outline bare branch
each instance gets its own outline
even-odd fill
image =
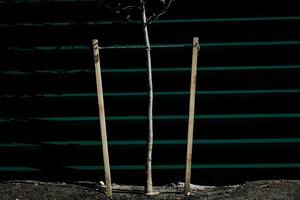
[[[165,6],[165,8],[158,13],[151,13],[153,14],[149,17],[148,22],[148,23],[152,23],[150,22],[157,19],[162,15],[165,14],[169,9],[171,5],[175,0],[169,0],[168,4]]]
[[[175,0],[162,0],[150,1],[144,0],[145,6],[147,11],[148,9],[149,16],[148,14],[147,20],[147,24],[149,24],[154,20],[158,19],[161,15],[165,14],[169,9],[171,5]],[[117,5],[112,5],[111,0],[99,0],[99,4],[104,6],[106,8],[116,13],[117,14],[125,13],[127,17],[126,16],[127,19],[131,18],[132,12],[136,10],[142,10],[140,3],[132,1],[125,3],[127,5],[122,5],[121,0],[112,2]],[[162,4],[164,5],[162,9]]]

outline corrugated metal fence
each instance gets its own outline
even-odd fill
[[[74,180],[83,179],[97,180],[103,178],[103,173],[100,137],[97,112],[97,102],[91,43],[91,38],[98,38],[102,46],[119,45],[114,48],[101,51],[107,120],[107,125],[113,182],[142,183],[145,154],[145,140],[147,136],[147,78],[143,50],[129,47],[138,47],[143,44],[142,31],[139,21],[120,22],[117,18],[112,21],[105,17],[110,15],[96,6],[96,1],[16,1],[12,2],[0,1],[1,20],[0,25],[0,145],[1,156],[0,171],[2,179],[21,178],[29,178]],[[184,179],[184,170],[186,143],[189,85],[191,58],[191,44],[193,36],[199,36],[201,48],[199,61],[196,106],[195,136],[192,181],[200,183],[226,183],[252,179],[271,178],[299,178],[300,159],[297,153],[300,149],[300,105],[300,62],[299,58],[300,42],[300,17],[283,14],[279,16],[271,12],[266,16],[251,16],[237,12],[234,17],[222,13],[211,16],[208,12],[194,13],[192,17],[190,11],[179,2],[173,6],[183,6],[178,14],[171,10],[169,17],[153,22],[150,32],[153,45],[154,111],[154,181],[158,184]],[[91,11],[87,15],[82,11]]]

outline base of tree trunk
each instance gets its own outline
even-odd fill
[[[144,195],[148,196],[152,196],[159,195],[159,192],[149,192]]]
[[[184,195],[186,196],[190,196],[192,194],[189,192]]]

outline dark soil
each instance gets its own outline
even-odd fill
[[[211,200],[218,199],[227,199],[242,200],[247,199],[256,200],[268,199],[287,200],[300,199],[300,181],[276,180],[269,181],[262,181],[248,182],[242,185],[214,187],[191,185],[192,191],[190,196],[183,196],[183,185],[182,183],[165,186],[155,187],[154,190],[161,193],[156,196],[145,196],[143,193],[143,187],[139,186],[113,185],[113,199],[151,199],[156,200],[169,199],[173,199],[177,200],[186,199],[192,200],[197,199],[207,199]],[[0,200],[52,200],[56,199],[77,200],[99,200],[106,199],[103,188],[94,183],[88,182],[78,182],[77,184],[55,183],[51,183],[31,181],[10,181],[8,182],[0,182]]]

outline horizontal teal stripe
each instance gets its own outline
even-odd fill
[[[262,95],[271,94],[279,94],[300,93],[300,89],[279,89],[277,90],[226,90],[204,91],[197,91],[196,94],[199,95],[251,95],[251,94],[255,95],[264,94]],[[82,98],[97,97],[97,93],[69,93],[67,94],[36,94],[35,96],[25,95],[20,96],[18,95],[0,95],[0,99],[3,98],[31,98],[35,97],[56,98]],[[104,93],[104,96],[109,97],[120,97],[141,96],[148,96],[148,92],[120,92],[116,93]],[[172,96],[189,95],[189,91],[168,91],[164,92],[154,92],[155,97],[156,96]],[[0,123],[1,121],[3,119],[0,119]]]
[[[271,139],[221,139],[199,140],[194,140],[194,145],[201,144],[257,144],[264,143],[262,144],[283,143],[300,143],[300,138],[275,138]],[[70,145],[91,146],[97,146],[101,145],[101,141],[48,141],[44,142],[41,142],[45,144],[56,145]],[[117,146],[138,145],[146,145],[146,141],[144,140],[116,140],[114,141],[109,141],[109,145],[112,146]],[[184,145],[186,144],[186,140],[154,140],[154,144],[157,145]]]
[[[298,168],[300,167],[300,163],[269,163],[267,164],[196,164],[192,165],[193,170],[194,169],[270,169],[291,168]],[[7,172],[35,172],[42,171],[39,169],[30,167],[20,166],[1,166],[0,171]],[[112,165],[110,170],[144,170],[146,166],[142,165]],[[93,171],[104,170],[103,166],[63,166],[66,168],[83,171]],[[179,164],[177,165],[153,165],[153,169],[156,170],[162,170],[175,169],[181,170],[185,169],[185,165]]]
[[[0,166],[0,171],[5,172],[33,172],[42,171],[39,169],[30,167],[22,166]]]
[[[276,65],[274,66],[232,66],[208,67],[198,67],[198,71],[230,71],[255,70],[268,70],[285,69],[300,69],[300,65]],[[189,71],[190,71],[189,67],[188,70]]]
[[[5,4],[11,4],[9,5],[20,3],[27,3],[25,4],[33,3],[37,3],[44,4],[44,2],[40,0],[15,0],[11,1],[1,1],[0,3]],[[87,2],[95,2],[95,0],[47,0],[47,3],[62,2],[84,2],[82,3]]]
[[[150,23],[155,24],[168,24],[187,23],[198,23],[217,22],[242,22],[261,21],[278,21],[289,20],[287,21],[294,20],[300,20],[300,16],[291,16],[289,17],[265,17],[245,18],[220,18],[200,19],[164,19],[166,20],[161,19],[155,20]],[[107,25],[111,24],[124,23],[124,21],[91,21],[87,23],[89,24],[87,25]],[[125,23],[132,24],[142,24],[142,21],[138,20],[130,20],[126,22]]]
[[[90,69],[80,69],[76,70],[35,70],[34,73],[37,74],[56,74],[54,75],[69,74],[67,75],[73,74],[86,72],[87,73],[94,73],[94,71]],[[25,75],[29,76],[33,73],[31,72],[26,71],[10,70],[3,70],[5,71],[0,71],[0,74],[7,75]],[[103,73],[103,70],[102,71]]]
[[[256,17],[250,18],[252,17],[246,18],[219,18],[197,19],[164,19],[166,20],[161,19],[153,21],[152,20],[152,24],[176,24],[181,23],[179,24],[194,23],[206,23],[227,22],[246,22],[267,21],[295,21],[300,20],[300,16],[290,16],[286,17]],[[19,23],[11,25],[12,24],[0,24],[0,27],[4,28],[19,27],[44,27],[42,26],[51,27],[73,26],[76,26],[77,24],[73,22],[49,22],[47,23]],[[143,22],[139,20],[130,20],[128,21],[89,21],[82,24],[84,24],[93,26],[98,25],[103,25],[124,24],[140,24]],[[67,0],[69,1],[75,1],[77,0]],[[12,2],[15,3],[19,1],[17,1]]]
[[[197,71],[234,71],[253,70],[268,70],[287,69],[300,69],[300,65],[276,65],[274,66],[228,66],[208,67],[199,67],[198,66]],[[133,68],[131,69],[102,69],[103,74],[104,73],[138,73],[142,72],[146,73],[148,69],[142,68]],[[155,72],[182,72],[187,71],[187,72],[191,71],[191,68],[153,68],[152,71]]]
[[[198,140],[194,140],[194,145],[203,144],[257,144],[264,143],[262,144],[284,143],[300,143],[300,138],[275,138],[271,139],[214,139]],[[67,145],[91,146],[97,146],[101,145],[101,141],[92,140],[94,141],[47,141],[41,142],[41,144],[58,145],[64,146]],[[146,145],[146,140],[114,140],[109,142],[109,146],[119,146],[140,145]],[[0,148],[39,148],[42,146],[39,144],[16,143],[0,143]],[[186,145],[186,140],[154,140],[154,145]]]
[[[37,148],[41,146],[36,144],[19,143],[0,143],[0,147],[4,147],[5,148],[9,147],[16,148],[20,147],[23,148]]]
[[[300,89],[288,89],[286,90],[232,90],[204,91],[198,91],[195,93],[199,95],[203,94],[208,95],[229,94],[264,94],[285,93],[299,93]],[[50,97],[95,97],[98,95],[95,93],[79,93],[75,94],[66,94],[62,95],[50,94],[41,95],[41,96]],[[149,94],[146,92],[130,92],[126,93],[104,93],[104,96],[146,96]],[[154,95],[161,96],[182,95],[189,95],[189,91],[167,91],[165,92],[154,92]]]
[[[296,45],[300,45],[300,41],[260,41],[258,42],[230,42],[210,43],[200,43],[201,48],[202,47],[232,47],[251,46],[267,46]],[[188,43],[184,43],[186,44],[152,44],[151,47],[154,48],[181,48],[192,47],[192,44]],[[112,46],[100,47],[103,49],[128,49],[145,48],[145,46],[143,45],[110,45]]]
[[[276,113],[272,114],[230,114],[208,115],[195,115],[195,119],[248,119],[269,118],[298,118],[300,117],[300,113]],[[100,119],[99,118],[95,116],[90,116],[84,117],[80,116],[82,117],[46,117],[34,118],[30,118],[28,119],[33,119],[46,121],[63,122],[72,121],[70,122],[83,121],[97,121]],[[131,120],[147,120],[147,116],[109,116],[105,118],[107,119],[106,120],[116,121]],[[156,120],[177,120],[188,119],[188,115],[160,115],[152,117]]]
[[[239,42],[215,43],[200,43],[200,46],[203,47],[230,47],[247,46],[267,46],[292,45],[299,45],[300,43],[300,41],[262,41],[260,42]]]
[[[264,17],[246,18],[220,18],[202,19],[182,19],[164,20],[158,20],[151,22],[157,24],[163,23],[161,24],[183,23],[198,23],[217,22],[242,22],[261,21],[272,21],[291,20],[300,20],[300,16],[293,16],[289,17]]]
[[[283,143],[300,143],[300,138],[275,138],[271,139],[218,139],[194,140],[194,144],[196,145],[201,144],[257,144],[264,143],[262,144]],[[97,146],[101,145],[101,141],[97,141],[93,140],[94,141],[47,141],[41,142],[41,144],[58,145],[65,146],[63,145],[68,145],[91,146]],[[138,145],[145,145],[147,141],[143,140],[112,140],[114,141],[109,141],[109,145],[112,146],[117,146]],[[0,143],[0,147],[5,148],[39,148],[40,144],[15,143]],[[186,145],[186,140],[155,140],[154,143],[156,145]]]
[[[195,119],[250,119],[281,118],[300,118],[300,113],[275,113],[273,114],[226,114],[204,115],[195,115]],[[45,117],[27,118],[28,121],[29,120],[39,120],[43,121],[62,122],[77,122],[98,121],[100,117],[94,116],[78,116],[76,117]],[[142,120],[147,120],[147,116],[109,116],[105,119],[111,121],[121,121]],[[157,115],[152,117],[154,118],[152,119],[159,120],[184,120],[188,119],[188,115]],[[10,121],[16,119],[0,119],[0,122],[5,122]],[[23,119],[23,121],[26,121],[26,119]]]
[[[208,67],[198,67],[197,71],[234,71],[255,70],[276,70],[280,69],[284,70],[291,69],[300,69],[300,65],[276,65],[274,66],[230,66]],[[94,70],[90,69],[81,69],[77,70],[36,70],[35,73],[56,74],[73,74],[86,72],[87,73],[94,73]],[[123,68],[115,69],[108,69],[104,68],[106,69],[102,69],[102,73],[139,73],[141,72],[146,73],[148,69],[142,68],[130,68],[121,69]],[[191,71],[191,68],[153,68],[152,71],[155,72],[187,72]],[[0,74],[9,75],[31,75],[31,73],[29,72],[13,70],[7,70],[3,71],[0,71]]]
[[[225,95],[230,94],[274,94],[279,93],[277,94],[288,93],[299,93],[300,91],[299,89],[285,89],[287,90],[281,89],[277,89],[279,90],[228,90],[210,91],[197,91],[196,94],[216,95],[225,94]]]
[[[272,94],[293,93],[300,93],[300,89],[281,89],[277,90],[226,90],[206,91],[197,91],[196,94],[199,95],[221,95],[242,94]],[[46,94],[36,95],[39,96],[51,98],[64,97],[95,97],[98,95],[95,93],[70,93],[68,94],[60,94],[62,95],[56,94]],[[104,96],[110,97],[119,96],[148,96],[148,92],[120,92],[118,93],[104,93]],[[168,91],[164,92],[154,92],[154,95],[159,96],[170,96],[185,95],[189,95],[189,91]],[[5,97],[7,96],[3,95],[1,96]],[[31,97],[29,96],[24,96],[27,97]]]
[[[300,93],[300,89],[273,89],[269,90],[221,90],[201,91],[197,91],[196,94],[199,95],[232,95],[239,94],[243,95],[254,94],[279,94],[296,93]],[[12,95],[8,94],[0,95],[0,98],[31,98],[35,97],[56,98],[67,98],[88,97],[97,97],[97,93],[68,93],[66,94],[37,94],[33,96],[31,95]],[[108,97],[121,96],[148,96],[148,92],[115,92],[113,93],[104,93],[104,96]],[[189,91],[166,91],[162,92],[154,92],[155,97],[156,96],[170,96],[189,95]]]
[[[182,43],[180,44],[151,44],[151,48],[183,48],[192,47],[192,44],[190,43]],[[113,45],[102,47],[99,48],[101,49],[144,49],[145,47],[145,45],[142,45],[138,44],[136,45]],[[205,44],[201,44],[202,47]],[[217,44],[219,43],[215,43],[213,44]],[[211,42],[210,46],[212,44]]]
[[[300,168],[300,163],[270,163],[266,164],[193,164],[192,167],[194,169],[270,169],[291,168]],[[112,165],[110,170],[144,170],[146,166],[142,165]],[[65,168],[68,168],[76,170],[85,171],[93,171],[104,170],[103,166],[65,166]],[[165,170],[172,169],[181,170],[185,169],[185,165],[179,164],[177,165],[154,165],[151,167],[155,170]]]
[[[252,42],[231,42],[209,43],[200,43],[201,48],[202,47],[230,47],[263,46],[272,46],[293,45],[300,45],[300,41],[254,41]],[[22,51],[57,51],[59,50],[66,51],[73,50],[71,51],[81,50],[88,51],[86,50],[91,50],[91,47],[82,45],[76,45],[72,46],[38,46],[31,48],[12,47],[8,47],[7,50]],[[154,48],[183,48],[192,47],[192,43],[183,43],[181,44],[152,44],[151,47]],[[100,48],[104,49],[138,49],[145,48],[145,46],[140,44],[136,44],[138,45],[114,45],[103,47]]]

